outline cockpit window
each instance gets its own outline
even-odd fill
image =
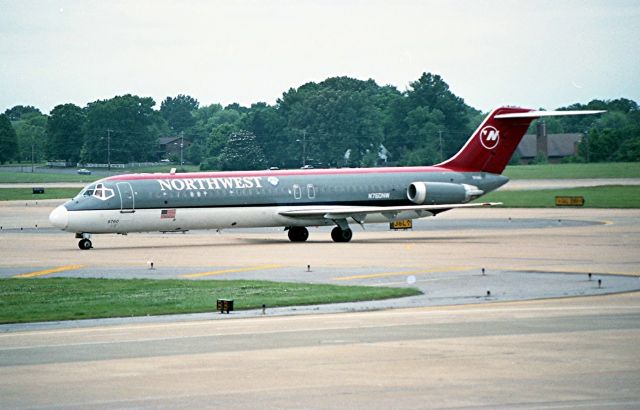
[[[88,187],[80,194],[83,196],[88,197],[93,195],[95,189],[95,185],[92,185]]]
[[[95,185],[95,189],[93,192],[93,196],[97,198],[102,200],[106,200],[114,196],[114,190],[104,187],[104,185],[100,183]]]
[[[114,190],[106,187],[101,183],[93,184],[87,187],[82,191],[80,193],[76,198],[84,198],[93,197],[104,201],[109,199],[115,196]]]

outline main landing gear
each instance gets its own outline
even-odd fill
[[[334,242],[349,242],[352,238],[352,230],[348,228],[347,229],[343,229],[338,226],[335,226],[331,232],[331,236]]]
[[[288,230],[288,236],[291,242],[303,242],[307,240],[309,235],[307,228],[303,227],[290,227]]]
[[[307,228],[303,227],[288,227],[288,236],[291,242],[303,242],[307,240],[309,235]],[[348,228],[347,229],[343,229],[337,226],[331,231],[331,236],[334,242],[349,242],[352,238],[352,230]]]

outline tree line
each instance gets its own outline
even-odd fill
[[[73,163],[123,163],[161,160],[159,138],[165,136],[181,136],[192,143],[184,153],[185,160],[206,169],[261,169],[269,167],[294,168],[306,165],[317,167],[365,167],[389,165],[431,165],[456,153],[485,116],[451,92],[446,82],[438,75],[424,73],[403,92],[390,85],[381,86],[371,79],[366,81],[345,77],[333,77],[319,83],[312,82],[288,90],[272,105],[260,102],[244,108],[238,104],[201,106],[197,100],[186,95],[165,98],[157,109],[154,99],[129,94],[92,102],[82,107],[70,103],[58,105],[47,116],[35,107],[18,105],[0,114],[0,162],[16,161],[21,162],[55,160]],[[575,104],[561,109],[607,109],[605,115],[582,117],[559,117],[546,120],[548,132],[581,132],[587,135],[570,161],[640,161],[640,111],[636,102],[621,98],[609,101],[594,100],[586,104]]]

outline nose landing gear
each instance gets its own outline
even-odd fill
[[[78,245],[81,250],[88,250],[92,248],[92,244],[91,240],[87,239],[83,239],[79,241]]]
[[[82,250],[88,250],[92,248],[92,243],[90,239],[91,235],[92,234],[86,233],[76,233],[76,238],[81,238],[81,239],[78,244],[78,247]]]

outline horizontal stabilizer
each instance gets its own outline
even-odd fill
[[[583,110],[581,111],[530,111],[526,112],[516,113],[499,114],[494,116],[494,118],[499,119],[531,118],[535,118],[557,116],[585,115],[589,115],[598,114],[607,112],[603,110]]]

